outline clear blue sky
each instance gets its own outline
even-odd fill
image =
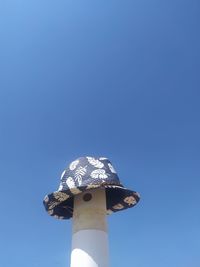
[[[0,190],[1,206],[0,267],[67,267],[70,262],[71,230],[71,221],[59,221],[47,215],[42,204],[43,196],[58,188],[60,175],[67,164],[81,155],[108,156],[117,170],[123,184],[141,193],[141,201],[135,208],[109,216],[110,259],[112,267],[132,266],[139,267],[200,267],[200,210],[199,206],[200,172],[200,72],[199,0],[171,0],[165,1],[127,0],[123,1],[71,0],[60,1],[44,0],[0,0],[0,161],[1,183]]]

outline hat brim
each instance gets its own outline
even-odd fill
[[[139,201],[140,197],[138,193],[118,185],[105,185],[99,186],[101,185],[94,186],[88,187],[81,187],[71,190],[56,191],[50,194],[45,197],[43,203],[48,214],[58,219],[69,219],[73,216],[74,196],[81,193],[85,192],[88,190],[93,190],[99,188],[104,188],[106,193],[106,204],[107,214],[109,214],[130,208],[136,205]]]

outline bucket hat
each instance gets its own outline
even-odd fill
[[[45,208],[49,215],[59,219],[70,219],[73,215],[73,210],[74,196],[80,194],[89,190],[100,188],[104,188],[106,193],[106,204],[107,214],[109,214],[130,208],[136,205],[140,198],[138,193],[134,191],[130,190],[126,188],[121,184],[118,176],[113,166],[108,158],[102,157],[80,157],[72,162],[63,172],[61,176],[60,184],[58,190],[50,194],[46,195],[43,201]]]

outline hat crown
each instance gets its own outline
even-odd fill
[[[85,188],[99,186],[107,184],[111,184],[120,185],[120,181],[118,176],[113,166],[110,161],[106,158],[102,157],[92,157],[86,156],[88,157],[81,157],[73,161],[69,166],[69,167],[64,170],[61,176],[61,182],[58,191],[62,191],[70,189],[80,188],[87,187]]]

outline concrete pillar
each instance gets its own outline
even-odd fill
[[[106,200],[105,189],[93,189],[79,195],[75,196],[74,201],[73,225],[72,246],[71,259],[71,263],[70,267],[109,267],[108,242],[108,238],[106,218]]]

